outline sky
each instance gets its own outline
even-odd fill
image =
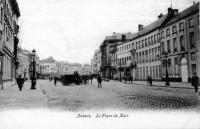
[[[98,49],[101,43],[105,38],[105,36],[110,36],[113,32],[122,33],[132,32],[131,33],[137,32],[138,24],[147,25],[156,20],[158,15],[161,13],[166,14],[167,12],[167,8],[171,6],[171,2],[173,8],[177,8],[180,11],[185,9],[193,4],[191,0],[17,0],[20,9],[21,15],[19,19],[20,31],[20,43],[19,45],[23,48],[30,50],[35,49],[40,58],[43,59],[51,56],[58,61],[65,61],[73,63],[89,63],[93,56],[96,49]]]

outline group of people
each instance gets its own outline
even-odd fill
[[[191,85],[194,86],[195,92],[198,92],[198,87],[200,84],[200,80],[199,78],[196,74],[195,72],[191,80]],[[16,77],[16,81],[20,91],[22,91],[22,88],[25,81],[25,79],[21,77],[21,74],[17,79]],[[98,73],[96,77],[97,78],[98,86],[98,88],[102,88],[102,79],[100,75]],[[148,75],[147,78],[147,85],[153,86],[152,85],[152,77]],[[57,81],[58,79],[55,77],[54,78],[54,83],[56,87]],[[93,76],[90,76],[91,82],[92,85]],[[52,80],[51,78],[50,80]]]

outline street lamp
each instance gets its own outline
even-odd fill
[[[34,48],[32,51],[32,71],[31,84],[31,88],[32,90],[36,89],[35,84],[36,86],[36,66],[35,55],[36,51]]]
[[[168,54],[165,50],[163,53],[165,58],[165,61],[166,73],[165,85],[168,86],[170,86],[169,82],[168,71],[168,59],[167,61]]]

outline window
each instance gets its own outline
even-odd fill
[[[147,41],[147,37],[145,40],[145,47],[147,47],[148,46]]]
[[[151,45],[153,45],[153,36],[151,36]]]
[[[166,31],[166,37],[169,36],[170,36],[170,31],[169,27]]]
[[[176,38],[173,38],[173,45],[174,53],[177,52],[177,42]]]
[[[136,53],[136,61],[138,64],[138,53]]]
[[[193,27],[194,25],[194,23],[193,18],[190,18],[189,21],[189,28]]]
[[[140,40],[138,44],[139,44],[139,48],[140,50],[141,46]]]
[[[171,53],[171,47],[170,40],[167,40],[167,49],[168,53]]]
[[[144,63],[144,51],[142,51],[142,63]]]
[[[139,52],[139,63],[141,63],[141,52]]]
[[[159,41],[160,36],[158,32],[157,37],[157,42],[159,42]]]
[[[175,34],[176,32],[176,28],[175,24],[172,28],[172,34]]]
[[[162,54],[165,50],[165,43],[163,41],[161,44]]]
[[[191,60],[195,60],[195,53],[191,53]]]
[[[180,24],[179,22],[179,31],[183,31],[184,29],[184,25],[182,21]]]
[[[178,74],[178,58],[176,56],[174,59],[174,70],[175,74]]]
[[[154,35],[154,44],[156,44],[156,35]]]
[[[152,48],[152,54],[151,52],[152,56],[150,57],[152,57],[152,61],[154,61],[154,48]]]
[[[161,38],[164,38],[164,31],[162,31],[161,34]]]
[[[168,59],[167,63],[168,65],[169,70],[168,71],[170,75],[172,72],[172,68],[171,70],[172,67],[171,66],[172,62],[171,64],[171,59]]]
[[[158,58],[158,49],[159,48],[155,47],[155,58],[156,62]]]
[[[191,49],[195,47],[194,38],[194,32],[190,32],[189,34],[189,38],[190,46]]]
[[[148,50],[145,51],[146,57],[146,62],[148,62]]]
[[[149,62],[151,62],[151,49],[149,49]]]
[[[185,51],[185,45],[184,40],[184,36],[182,36],[184,35],[180,36],[180,41],[181,51]]]
[[[150,42],[150,36],[148,39],[148,45],[149,47],[151,43]]]
[[[192,64],[192,73],[193,75],[196,71],[196,64]]]
[[[144,40],[142,40],[142,49],[144,46]]]
[[[138,49],[138,42],[136,42],[136,49]]]

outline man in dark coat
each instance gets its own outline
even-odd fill
[[[54,83],[56,87],[57,80],[56,76],[55,78],[54,76]]]
[[[194,75],[192,78],[192,86],[194,86],[195,90],[195,92],[198,92],[199,80],[199,78],[196,74],[195,72]]]
[[[20,91],[21,91],[24,83],[24,78],[20,77],[22,76],[20,74],[19,78],[16,78],[17,83]]]
[[[152,78],[153,77],[149,76],[149,83],[151,87],[152,85]]]
[[[97,77],[98,84],[98,88],[102,88],[101,82],[102,82],[101,76],[99,74]]]

